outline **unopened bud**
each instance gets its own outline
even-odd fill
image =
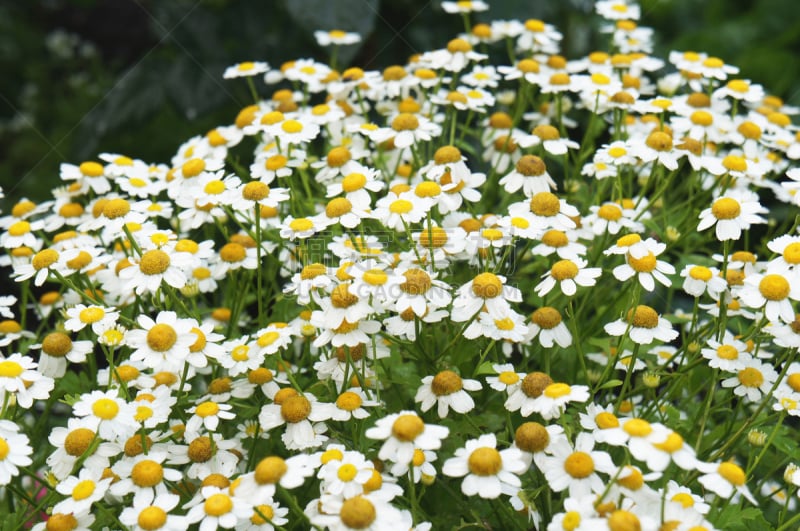
[[[766,442],[767,438],[767,434],[757,429],[752,429],[748,432],[748,436],[747,436],[749,444],[756,447],[763,447]]]
[[[652,372],[647,371],[643,376],[642,380],[645,386],[649,388],[655,388],[659,386],[661,377],[659,374]]]

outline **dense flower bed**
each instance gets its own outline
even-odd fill
[[[443,2],[441,7],[464,18],[465,34],[381,72],[352,67],[340,72],[313,59],[296,59],[276,68],[262,62],[238,63],[223,74],[232,83],[248,83],[255,101],[227,124],[182,143],[169,164],[150,163],[123,154],[101,153],[96,160],[61,165],[62,186],[43,204],[20,199],[0,221],[4,265],[18,284],[18,294],[0,298],[0,392],[0,503],[6,524],[51,530],[96,529],[445,529],[455,528],[588,530],[789,529],[797,526],[797,417],[800,413],[800,323],[794,309],[800,294],[800,237],[797,232],[800,137],[790,117],[798,112],[718,58],[694,51],[673,51],[666,60],[652,55],[652,31],[640,24],[637,4],[608,0],[595,5],[609,48],[572,60],[559,55],[560,31],[539,19],[470,25],[482,2]],[[317,32],[320,45],[336,47],[358,42],[358,34]]]

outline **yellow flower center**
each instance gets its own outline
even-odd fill
[[[345,500],[341,508],[339,516],[343,524],[349,528],[354,529],[363,529],[369,527],[375,520],[377,515],[375,507],[372,502],[362,496],[356,496]]]
[[[764,376],[758,369],[751,367],[738,371],[738,378],[742,385],[746,387],[757,388],[761,386],[764,382]]]
[[[234,263],[243,261],[247,255],[246,249],[242,244],[235,242],[231,242],[226,244],[220,249],[219,254],[220,258],[225,262]]]
[[[97,177],[103,175],[104,171],[104,167],[99,163],[91,161],[87,161],[80,164],[79,169],[82,174],[87,177]]]
[[[547,386],[544,390],[544,395],[550,398],[557,398],[569,395],[571,391],[571,387],[567,384],[563,383],[554,383]]]
[[[458,162],[462,160],[462,155],[459,149],[454,146],[448,145],[449,146],[444,146],[437,149],[434,155],[434,164],[440,165]]]
[[[664,441],[659,443],[655,443],[653,446],[659,449],[668,453],[673,453],[679,450],[683,447],[684,441],[682,436],[675,432],[671,432]]]
[[[693,112],[690,117],[691,123],[705,127],[712,125],[713,121],[713,115],[706,111],[699,110]]]
[[[533,135],[539,137],[542,141],[555,140],[559,139],[560,135],[558,129],[550,125],[542,124],[535,127],[532,132]]]
[[[44,249],[33,256],[31,264],[36,271],[49,267],[57,261],[59,257],[59,253],[57,251],[50,249]]]
[[[18,221],[11,225],[8,230],[9,235],[17,237],[24,235],[30,232],[30,223],[26,221]]]
[[[602,412],[595,416],[595,422],[600,429],[608,429],[615,428],[619,426],[619,421],[617,417],[613,414],[608,412]]]
[[[101,398],[92,405],[92,411],[94,415],[103,420],[109,420],[115,418],[119,411],[119,406],[116,401],[108,398]]]
[[[623,213],[621,209],[617,205],[613,204],[604,204],[599,208],[597,213],[598,217],[610,221],[617,221],[622,217]]]
[[[249,358],[249,351],[250,349],[248,345],[238,345],[232,349],[231,356],[233,360],[238,362],[247,361]]]
[[[80,501],[90,497],[94,493],[96,485],[94,481],[90,480],[83,480],[78,483],[74,487],[71,494],[73,499],[77,501]]]
[[[442,396],[451,394],[461,390],[463,385],[460,376],[451,370],[446,370],[438,373],[433,379],[431,383],[431,388],[433,393],[438,396]]]
[[[252,181],[247,183],[242,190],[242,197],[247,200],[254,201],[259,201],[268,197],[270,193],[270,189],[269,186],[259,181]]]
[[[139,514],[137,521],[138,526],[147,531],[153,531],[161,528],[167,523],[167,513],[161,508],[157,506],[149,506],[142,510]]]
[[[497,241],[502,240],[503,236],[503,232],[497,229],[490,228],[482,230],[482,235],[486,240],[491,241]]]
[[[629,253],[627,258],[630,266],[635,271],[649,273],[656,269],[657,261],[655,256],[652,252],[648,252],[648,254],[640,258],[635,258]]]
[[[366,176],[360,173],[351,173],[344,177],[342,184],[343,191],[347,193],[362,189],[366,185],[367,181]]]
[[[542,307],[533,312],[531,319],[533,323],[544,329],[552,329],[559,325],[562,321],[562,317],[559,311],[552,307]]]
[[[542,235],[541,240],[544,244],[550,247],[558,248],[567,246],[569,244],[569,240],[566,234],[562,231],[555,229],[550,229]]]
[[[220,408],[215,402],[210,401],[206,401],[197,406],[195,413],[199,417],[203,418],[215,415],[219,412]]]
[[[166,352],[177,342],[177,334],[173,327],[167,324],[160,323],[153,326],[148,332],[146,338],[147,344],[153,351],[160,352]]]
[[[206,165],[204,159],[194,158],[187,161],[182,165],[181,169],[184,177],[189,178],[195,177],[205,170]]]
[[[281,129],[285,132],[289,134],[293,134],[300,133],[303,129],[303,124],[296,120],[291,119],[284,121],[281,125]]]
[[[521,388],[527,397],[534,398],[538,398],[548,386],[554,383],[550,376],[541,372],[531,372],[524,377],[521,386]]]
[[[722,166],[731,171],[743,172],[747,170],[747,161],[744,157],[736,155],[728,155],[722,159]]]
[[[415,194],[419,197],[435,197],[441,194],[441,188],[438,183],[431,181],[423,181],[416,186],[415,190]]]
[[[66,264],[69,268],[76,271],[82,269],[90,264],[92,260],[92,256],[87,252],[82,250],[72,259],[67,261]]]
[[[415,115],[407,113],[399,113],[393,120],[391,125],[392,129],[399,132],[409,130],[416,130],[419,126],[419,120]]]
[[[536,422],[526,422],[519,426],[515,432],[515,443],[520,450],[527,452],[534,453],[543,451],[548,445],[550,440],[549,434],[544,426]]]
[[[609,530],[612,531],[641,531],[641,523],[638,517],[634,514],[628,511],[622,510],[616,510],[612,512],[607,521]]]
[[[347,411],[353,411],[361,407],[362,403],[362,399],[358,394],[351,391],[345,391],[344,393],[340,394],[336,401],[336,406],[340,409]]]
[[[61,513],[56,513],[49,517],[45,526],[45,531],[72,531],[78,527],[78,521],[72,513],[67,514]]]
[[[388,275],[382,270],[377,268],[366,271],[361,278],[368,284],[375,286],[380,286],[386,283],[388,279]]]
[[[424,229],[419,236],[419,242],[421,246],[430,249],[440,248],[446,244],[448,240],[447,232],[443,228],[436,226],[435,226]]]
[[[230,512],[233,508],[233,503],[231,499],[228,495],[221,493],[217,493],[210,496],[204,503],[204,509],[207,515],[218,517]]]
[[[569,455],[564,462],[564,469],[571,477],[578,479],[582,479],[590,476],[594,471],[594,463],[592,457],[587,453],[581,451],[577,451]]]
[[[309,400],[303,396],[298,395],[287,398],[281,405],[281,414],[284,420],[289,423],[296,423],[305,420],[311,412],[311,404]]]
[[[579,272],[578,266],[570,260],[566,259],[556,262],[551,269],[551,275],[556,281],[561,281],[575,278]]]
[[[343,146],[339,146],[331,149],[328,153],[327,158],[327,162],[328,166],[333,167],[341,167],[351,159],[352,155],[348,148]]]
[[[681,504],[685,508],[693,507],[695,502],[691,495],[687,493],[681,492],[674,495],[670,500]]]
[[[739,202],[733,198],[723,197],[714,202],[711,210],[713,215],[718,219],[725,220],[737,218],[740,214],[741,210],[741,206]]]
[[[0,362],[0,378],[16,378],[22,374],[24,370],[20,364],[13,361],[7,360]]]
[[[661,131],[655,131],[650,134],[646,140],[646,145],[655,151],[664,152],[672,150],[673,144],[671,135]]]
[[[645,305],[639,305],[634,309],[629,310],[627,316],[627,321],[635,327],[652,329],[658,326],[658,313],[652,308]]]
[[[395,438],[402,442],[411,442],[424,431],[424,422],[417,415],[409,414],[402,414],[394,422],[392,428],[392,433]]]
[[[480,476],[492,476],[497,474],[502,468],[502,459],[500,454],[496,449],[488,447],[480,447],[473,451],[468,458],[468,467],[471,473]]]
[[[259,336],[257,340],[257,344],[261,347],[266,347],[272,344],[282,336],[277,332],[273,331],[269,331]]]
[[[644,479],[642,474],[639,470],[635,468],[630,466],[625,466],[627,472],[628,470],[628,474],[623,478],[618,479],[618,483],[622,486],[632,490],[638,490],[642,487],[644,483]]]
[[[403,199],[398,199],[389,204],[389,212],[396,214],[404,214],[409,212],[413,209],[413,205],[410,201]]]
[[[718,467],[717,472],[726,480],[733,485],[737,486],[741,486],[745,484],[746,478],[745,473],[742,468],[735,464],[730,462],[723,462]]]
[[[358,297],[349,292],[347,284],[338,284],[331,293],[331,302],[334,307],[339,308],[346,308],[358,303]]]
[[[338,479],[344,482],[348,482],[353,480],[356,476],[358,471],[356,467],[352,464],[348,463],[343,465],[338,469],[337,474]]]
[[[132,469],[131,474],[131,479],[136,486],[143,487],[152,487],[160,483],[163,478],[163,467],[156,461],[146,459],[136,463]]]
[[[735,347],[731,345],[722,345],[716,349],[716,353],[719,358],[729,360],[733,360],[738,359],[739,355],[739,351]]]
[[[270,456],[261,460],[254,471],[254,478],[259,485],[274,484],[278,482],[288,470],[288,467],[286,463],[282,458],[275,456]]]
[[[486,272],[478,275],[473,279],[472,290],[476,296],[484,299],[493,298],[501,295],[503,286],[502,281],[493,273]]]
[[[20,324],[14,320],[4,320],[0,322],[0,334],[15,334],[21,332],[22,329]]]
[[[169,255],[165,252],[157,249],[147,251],[142,255],[139,266],[141,272],[147,275],[155,275],[162,274],[167,270],[171,263]]]
[[[626,433],[633,437],[644,437],[648,435],[652,432],[652,427],[650,423],[642,419],[635,418],[627,421],[624,426],[623,429]]]
[[[465,53],[472,50],[472,46],[465,39],[456,38],[448,42],[447,46],[447,50],[452,53]]]
[[[502,371],[498,376],[498,380],[503,383],[507,385],[511,385],[515,384],[520,380],[519,376],[516,372],[510,371]]]
[[[352,203],[346,198],[339,197],[341,198],[335,198],[328,202],[325,209],[326,215],[330,218],[336,218],[344,215],[352,211]]]
[[[573,511],[568,511],[564,516],[562,523],[562,528],[566,531],[573,531],[579,527],[581,522],[581,517],[579,512]]]
[[[96,434],[91,430],[87,428],[77,428],[77,429],[70,431],[65,438],[64,447],[67,454],[74,457],[81,457],[88,449]]]
[[[267,523],[274,518],[274,512],[273,507],[269,505],[261,504],[254,507],[254,513],[249,520],[255,525],[262,525]]]
[[[333,448],[325,451],[320,457],[320,462],[324,465],[331,461],[336,460],[342,461],[343,457],[343,453],[339,449]]]
[[[530,201],[530,211],[538,216],[549,217],[554,216],[560,212],[560,201],[555,194],[548,192],[539,192],[532,197]]]
[[[769,301],[778,301],[786,299],[790,293],[791,287],[786,278],[778,274],[768,274],[763,277],[759,283],[759,290],[763,297]]]
[[[707,282],[711,279],[713,275],[711,270],[704,266],[693,266],[689,271],[689,276],[693,279],[702,281]]]

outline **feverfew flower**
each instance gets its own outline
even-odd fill
[[[465,446],[456,450],[455,455],[444,463],[442,470],[444,474],[453,477],[459,477],[466,476],[462,483],[462,492],[468,496],[478,495],[482,498],[490,499],[497,498],[500,494],[513,495],[520,489],[521,482],[518,476],[527,470],[528,464],[523,460],[521,451],[513,447],[498,452],[495,434],[485,434],[476,439],[466,441]]]
[[[650,344],[656,339],[667,343],[678,337],[678,332],[672,328],[671,324],[657,313],[652,307],[645,305],[640,305],[629,310],[625,318],[606,324],[604,328],[609,335],[616,336],[623,336],[627,332],[633,342],[641,344]]]
[[[370,439],[385,440],[378,454],[379,459],[392,461],[391,473],[396,476],[406,474],[414,456],[414,450],[436,450],[440,448],[442,440],[448,435],[449,429],[443,426],[427,424],[413,411],[401,411],[376,420],[376,425],[368,429],[365,434]]]
[[[699,215],[700,221],[696,230],[700,231],[705,230],[716,224],[716,236],[719,241],[738,240],[741,236],[742,230],[746,230],[753,224],[767,222],[758,214],[765,214],[769,211],[760,205],[757,194],[747,190],[735,189],[729,191],[726,195],[716,199],[710,208],[704,209]]]
[[[29,438],[23,433],[19,433],[19,426],[15,423],[9,420],[0,420],[0,485],[6,485],[10,482],[12,477],[19,475],[19,467],[26,467],[31,465],[32,461],[29,456],[34,452],[29,442]]]
[[[464,379],[451,370],[444,370],[433,376],[427,376],[422,379],[422,385],[418,388],[415,398],[415,402],[421,402],[420,408],[424,412],[432,408],[437,403],[437,411],[440,417],[445,418],[450,408],[459,413],[466,413],[473,409],[475,404],[473,400],[465,391],[479,391],[482,387],[478,380]]]

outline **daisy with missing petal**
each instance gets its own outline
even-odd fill
[[[587,495],[593,493],[597,494],[602,493],[605,487],[605,483],[598,474],[599,472],[613,476],[617,469],[607,452],[594,450],[595,440],[590,434],[581,432],[577,436],[574,447],[565,439],[552,444],[552,456],[545,456],[540,467],[548,482],[549,487],[557,493],[568,489],[571,498]]]
[[[127,526],[134,531],[149,531],[153,530],[166,531],[179,531],[186,529],[189,525],[184,516],[177,515],[174,510],[180,501],[180,496],[169,492],[161,492],[150,502],[146,504],[135,504],[130,507],[126,507],[119,516],[120,522]]]
[[[800,300],[800,277],[795,276],[787,278],[785,274],[771,273],[768,268],[767,274],[752,274],[745,277],[743,286],[738,295],[743,304],[751,308],[762,308],[768,320],[774,323],[781,322],[789,324],[795,322],[795,313],[791,300]]]
[[[764,363],[757,359],[751,359],[743,363],[744,367],[736,371],[736,376],[722,380],[721,385],[726,388],[733,388],[734,395],[746,397],[749,402],[756,403],[760,401],[764,395],[768,393],[777,379],[778,374],[770,364]]]
[[[378,454],[379,459],[392,461],[391,473],[396,476],[406,474],[412,461],[415,449],[426,450],[439,450],[442,440],[448,436],[449,428],[442,426],[427,424],[413,411],[401,411],[376,420],[376,425],[368,429],[365,434],[368,438],[385,441]]]
[[[538,296],[542,297],[547,294],[558,284],[562,293],[567,296],[571,296],[576,293],[578,285],[585,287],[596,285],[596,280],[602,273],[601,268],[587,268],[588,262],[577,257],[573,260],[567,259],[561,260],[555,263],[548,272],[542,275],[543,280],[535,287],[535,291]]]
[[[508,386],[508,397],[504,404],[505,409],[512,412],[519,410],[521,415],[524,417],[530,416],[534,411],[534,404],[536,399],[540,397],[546,387],[554,383],[551,377],[544,373],[536,371],[526,374],[519,385]]]
[[[612,336],[623,336],[627,332],[632,341],[639,344],[650,344],[656,339],[668,343],[678,337],[679,333],[673,329],[669,321],[660,316],[652,307],[645,305],[640,305],[628,311],[625,318],[606,324],[604,328],[607,333]]]
[[[355,44],[361,41],[361,37],[358,33],[352,32],[347,32],[336,29],[328,31],[314,31],[314,37],[318,45],[323,46],[323,47],[333,45],[348,45]]]
[[[760,205],[758,196],[752,191],[740,189],[733,189],[715,200],[710,208],[705,209],[699,214],[700,221],[697,228],[698,231],[706,230],[715,224],[716,238],[721,241],[738,240],[741,236],[741,232],[750,228],[753,223],[766,223],[765,219],[758,214],[767,214],[768,210]]]
[[[464,379],[451,370],[444,370],[433,376],[427,376],[422,379],[422,385],[418,388],[415,398],[415,402],[421,402],[420,408],[424,412],[432,408],[436,403],[438,415],[442,418],[446,417],[450,408],[459,413],[463,414],[473,410],[475,403],[466,391],[479,391],[482,387],[478,380]]]
[[[519,475],[527,470],[528,464],[524,461],[520,450],[513,447],[501,451],[497,451],[497,442],[494,434],[485,434],[476,439],[466,441],[465,446],[456,450],[454,457],[448,459],[444,464],[442,470],[443,474],[452,477],[460,477],[465,476],[461,487],[464,494],[468,496],[478,495],[482,498],[493,499],[505,494],[510,496],[516,494],[521,486]]]

